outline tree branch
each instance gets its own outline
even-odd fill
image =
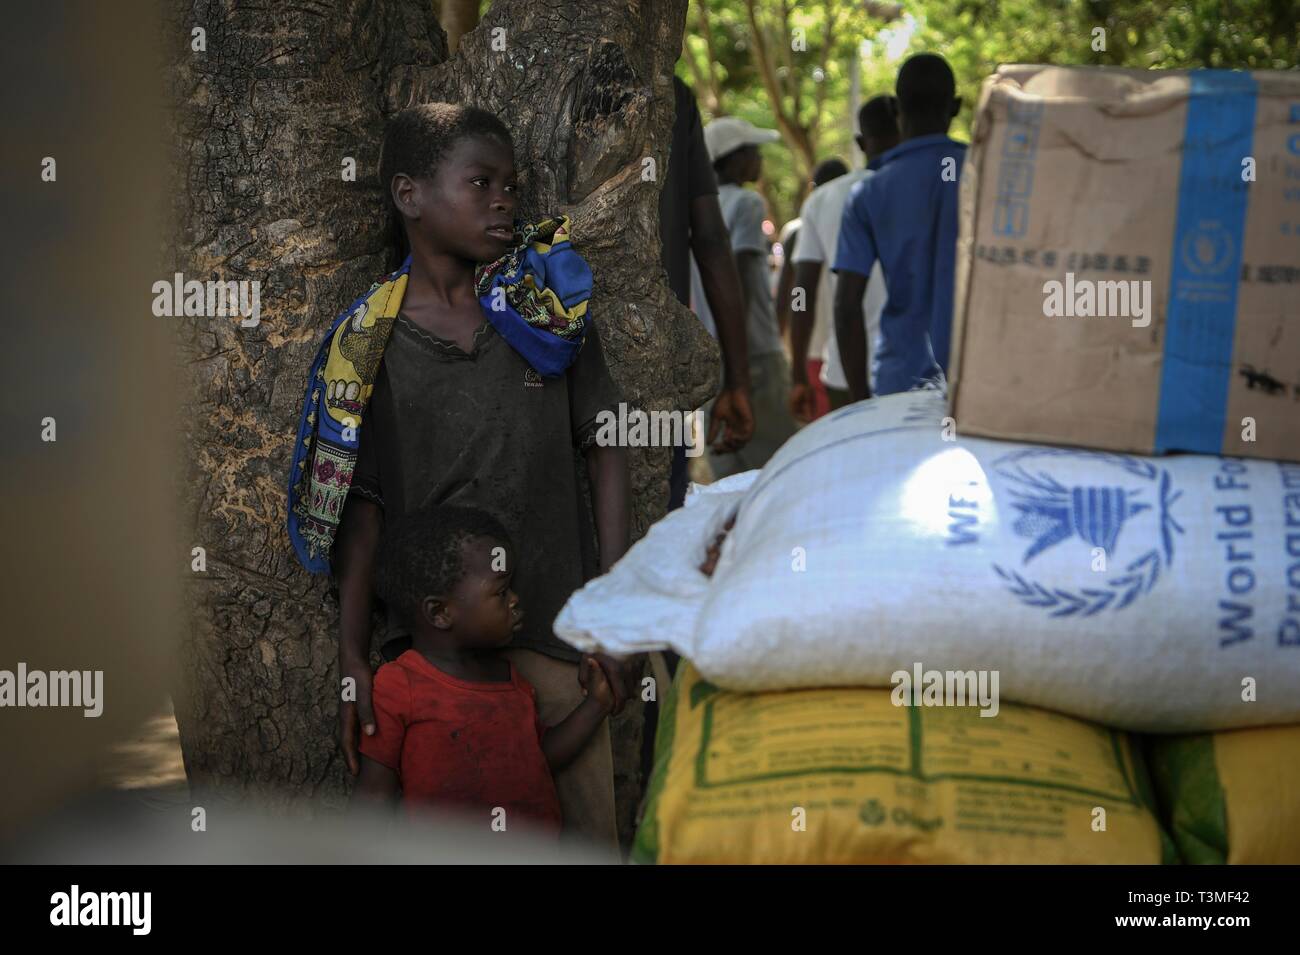
[[[771,101],[773,114],[778,128],[787,146],[794,154],[797,166],[801,160],[806,173],[810,173],[815,161],[807,132],[799,123],[797,116],[792,119],[782,105],[782,96],[772,64],[772,60],[759,25],[754,0],[745,0],[756,62],[765,89]]]
[[[815,114],[814,121],[819,129],[826,92],[829,82],[829,76],[828,67],[831,49],[834,42],[834,29],[838,18],[839,10],[836,0],[826,0],[825,13],[826,18],[820,64],[822,75],[822,81],[816,85],[815,108]],[[856,42],[854,48],[854,56],[858,55]]]
[[[801,79],[795,68],[791,40],[792,35],[789,0],[782,0],[781,9],[781,20],[783,29],[782,44],[782,56],[786,69],[786,85],[793,104],[793,118],[795,123],[799,122],[801,114]]]
[[[774,116],[781,131],[793,142],[794,137],[789,120],[781,106],[782,96],[756,13],[755,0],[745,0],[746,7],[756,62],[762,81],[771,101]]]
[[[888,23],[900,18],[903,11],[903,4],[895,2],[882,2],[882,0],[863,0],[863,7],[870,17]]]
[[[708,81],[708,103],[710,115],[714,118],[723,115],[721,90],[716,71],[717,56],[714,48],[710,6],[708,0],[697,0],[695,5],[701,33],[706,46]]]
[[[701,92],[707,93],[707,85],[689,43],[684,42],[682,55],[692,79],[692,85],[698,97]]]

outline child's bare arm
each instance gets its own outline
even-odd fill
[[[724,526],[723,530],[716,535],[712,543],[706,550],[706,560],[697,568],[706,576],[712,576],[716,568],[717,563],[720,557],[720,550],[727,534],[734,525],[736,514],[733,513]]]
[[[593,445],[585,453],[592,490],[593,506],[598,542],[601,574],[607,572],[628,549],[629,529],[629,479],[625,448]],[[621,712],[624,704],[634,691],[634,683],[642,668],[637,658],[619,660],[604,654],[597,654],[596,658],[606,674],[613,682],[614,700],[613,709],[615,713]]]
[[[629,530],[629,479],[625,448],[593,445],[585,453],[591,485],[601,573],[606,573],[628,548]],[[618,660],[605,654],[597,654],[596,658],[606,674],[614,683],[614,713],[620,712],[626,700],[634,691],[634,683],[642,668],[637,658]]]
[[[354,777],[360,769],[359,732],[373,736],[375,725],[371,698],[372,678],[368,656],[370,632],[372,577],[382,522],[380,507],[369,501],[352,494],[346,499],[333,552],[333,568],[339,591],[340,615],[339,668],[341,678],[352,678],[355,682],[355,703],[341,700],[339,707],[340,738],[345,761]]]
[[[371,808],[390,807],[396,803],[400,794],[400,783],[398,775],[394,770],[362,754],[360,758],[360,775],[353,789],[350,806]]]
[[[629,526],[629,479],[625,449],[619,447],[592,445],[585,453],[592,491],[594,515],[598,541],[601,574],[607,572],[628,548]]]
[[[561,722],[547,729],[542,739],[542,749],[552,772],[558,771],[572,761],[613,708],[613,692],[599,664],[591,657],[584,657],[579,665],[586,670],[586,697],[580,705]]]

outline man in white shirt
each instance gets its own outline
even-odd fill
[[[782,252],[775,299],[777,310],[778,324],[783,340],[787,342],[790,322],[791,290],[794,286],[794,265],[793,256],[798,240],[802,219],[794,218],[781,228],[779,241]],[[823,364],[823,354],[826,338],[833,319],[828,309],[818,308],[808,351],[807,374],[815,394],[816,418],[830,411],[828,397],[820,375]],[[817,164],[807,185],[809,193],[822,185],[849,172],[848,166],[838,157],[831,157]]]
[[[814,416],[814,395],[806,374],[807,360],[814,327],[823,324],[829,328],[822,354],[821,378],[834,409],[849,403],[848,385],[840,360],[832,316],[835,276],[829,267],[837,250],[842,215],[854,186],[872,175],[871,161],[898,144],[897,102],[893,95],[879,95],[867,101],[858,112],[859,133],[854,139],[867,158],[868,167],[837,178],[816,189],[805,201],[800,214],[802,225],[794,253],[795,279],[792,294],[804,293],[803,309],[791,308],[792,387],[790,394],[790,411],[798,420],[807,421]],[[869,280],[863,302],[864,321],[871,354],[876,356],[881,312],[887,299],[887,290],[878,264]],[[874,367],[868,371],[874,385]]]
[[[779,231],[777,243],[781,250],[780,265],[775,278],[777,284],[774,294],[779,334],[784,338],[788,327],[789,288],[793,285],[793,263],[790,259],[802,220],[795,218],[786,223]],[[787,307],[782,309],[783,301]]]

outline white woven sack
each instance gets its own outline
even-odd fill
[[[1300,720],[1300,465],[1199,456],[1144,457],[956,437],[943,424],[946,406],[938,393],[918,392],[853,404],[800,431],[776,454],[744,493],[725,492],[666,518],[607,575],[575,594],[556,622],[556,633],[578,647],[625,652],[669,645],[691,659],[706,678],[729,689],[752,690],[841,685],[888,686],[897,670],[998,670],[1001,699],[1038,705],[1118,727],[1149,731],[1204,731]],[[711,581],[695,570],[713,536],[734,509],[740,510]]]

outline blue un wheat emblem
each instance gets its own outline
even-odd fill
[[[1143,512],[1156,511],[1161,542],[1124,565],[1124,573],[1111,577],[1102,585],[1074,590],[1049,586],[994,563],[993,568],[1020,602],[1049,611],[1051,616],[1090,616],[1104,610],[1121,610],[1154,588],[1162,572],[1172,564],[1175,536],[1184,532],[1170,511],[1182,493],[1173,491],[1169,471],[1132,457],[1062,449],[1030,449],[1005,456],[994,463],[993,470],[1006,481],[1012,497],[1011,504],[1018,515],[1012,527],[1016,534],[1030,542],[1022,557],[1022,568],[1046,551],[1075,537],[1090,548],[1102,548],[1107,557],[1118,554],[1126,525]],[[1054,460],[1080,458],[1110,464],[1135,481],[1107,486],[1062,484],[1050,471]]]

